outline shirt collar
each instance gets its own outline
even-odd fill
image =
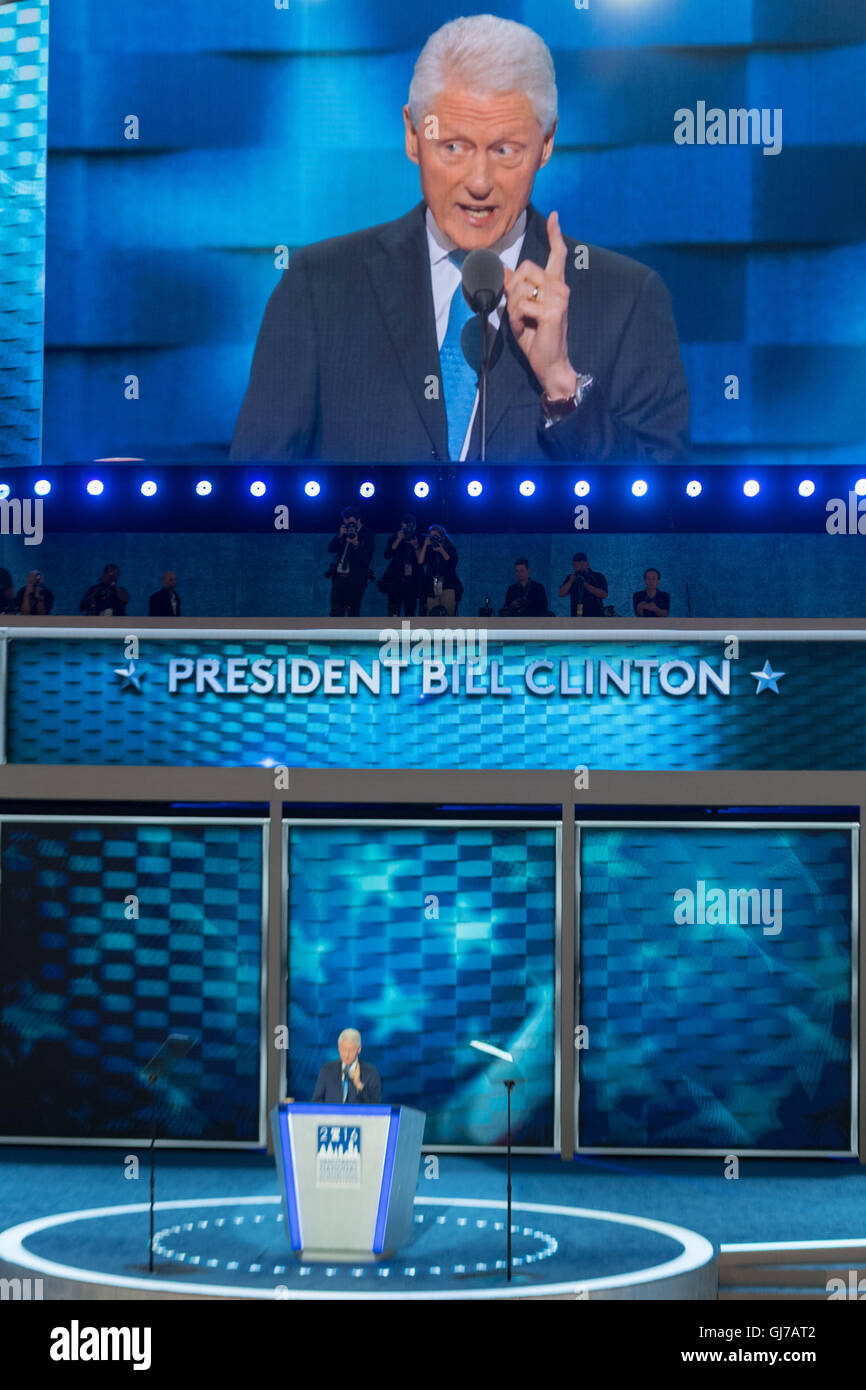
[[[501,238],[489,248],[514,268],[511,262],[515,265],[526,229],[527,213],[525,208],[512,228]],[[428,206],[425,219],[431,265],[436,265],[447,258],[453,250],[457,249],[456,244],[440,230]],[[512,255],[507,255],[510,250]]]

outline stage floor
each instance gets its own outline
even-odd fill
[[[513,1276],[510,1288],[505,1281],[505,1164],[499,1157],[438,1156],[438,1177],[418,1176],[414,1239],[394,1257],[377,1263],[312,1264],[297,1260],[286,1241],[273,1159],[259,1154],[159,1152],[157,1169],[154,1274],[147,1274],[149,1164],[142,1150],[136,1179],[125,1150],[0,1148],[0,1274],[43,1279],[42,1297],[441,1298],[561,1297],[580,1298],[715,1298],[717,1253],[726,1246],[806,1242],[857,1244],[866,1238],[866,1170],[853,1161],[740,1160],[740,1177],[726,1180],[723,1160],[580,1158],[567,1164],[552,1158],[517,1158],[513,1165]]]

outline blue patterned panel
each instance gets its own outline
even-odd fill
[[[48,56],[48,0],[24,0],[0,8],[0,457],[8,464],[36,465],[39,460],[42,385],[43,288]]]
[[[554,1139],[555,832],[552,828],[373,826],[301,826],[290,828],[289,943],[289,1093],[299,1100],[310,1100],[321,1063],[337,1059],[337,1038],[343,1027],[357,1027],[363,1035],[363,1057],[380,1070],[384,1102],[414,1106],[426,1112],[426,1144],[494,1145],[505,1141],[505,1089],[494,1066],[468,1045],[475,1038],[512,1051],[523,1079],[512,1094],[514,1143],[550,1147]]]
[[[262,877],[261,826],[123,823],[97,823],[3,823],[0,898],[0,1120],[4,1135],[88,1139],[139,1136],[150,1133],[150,1093],[139,1071],[171,1032],[191,1034],[197,1044],[171,1077],[159,1083],[158,1134],[176,1139],[255,1143],[259,1138],[259,1105]],[[139,898],[139,919],[127,920],[125,898],[132,893]]]
[[[8,694],[8,761],[20,763],[299,767],[507,768],[568,769],[579,765],[623,770],[729,768],[866,768],[866,728],[850,711],[858,709],[866,673],[866,643],[749,641],[730,665],[730,694],[698,693],[698,681],[682,696],[662,692],[655,668],[644,696],[638,660],[708,662],[717,674],[724,658],[721,642],[489,642],[487,683],[493,687],[492,663],[511,694],[465,694],[466,665],[450,667],[453,683],[443,695],[422,695],[420,666],[403,670],[399,694],[393,696],[385,672],[378,695],[359,684],[358,694],[324,694],[323,662],[328,658],[357,659],[368,673],[379,658],[378,641],[208,642],[179,637],[171,643],[141,641],[141,659],[134,664],[138,690],[122,674],[129,667],[118,641],[43,639],[10,642]],[[228,660],[271,658],[270,674],[296,656],[317,663],[321,679],[313,694],[227,692]],[[193,677],[169,692],[170,659],[218,659],[221,689],[196,691]],[[602,661],[631,675],[628,695],[611,683],[601,694]],[[554,663],[537,677],[550,694],[533,693],[526,684],[526,669],[540,658]],[[758,678],[767,663],[777,675],[776,692]],[[581,694],[587,662],[592,666],[593,693]],[[248,664],[241,684],[254,685],[256,676]],[[821,718],[815,719],[816,683],[820,688]],[[561,693],[562,661],[569,691]]]
[[[588,1046],[580,1052],[579,1132],[581,1146],[754,1150],[849,1151],[851,1147],[851,1029],[852,875],[850,831],[835,829],[660,828],[647,825],[625,829],[588,828],[580,832],[580,1022],[588,1027]],[[752,904],[746,914],[730,896],[732,888],[767,890],[759,922]],[[715,889],[725,891],[724,912],[710,904]],[[679,890],[694,893],[693,922],[688,921],[688,901]]]

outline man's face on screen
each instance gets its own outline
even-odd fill
[[[341,1062],[343,1066],[350,1066],[355,1060],[360,1050],[357,1044],[350,1039],[343,1039],[338,1042],[338,1049]]]
[[[536,171],[546,163],[552,151],[554,131],[546,138],[525,92],[478,95],[456,85],[442,92],[414,130],[407,107],[404,111],[407,156],[419,166],[423,197],[441,231],[463,250],[491,246],[510,230],[530,200]]]

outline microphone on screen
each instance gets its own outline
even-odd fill
[[[500,302],[504,287],[504,270],[499,257],[489,249],[479,248],[469,252],[465,258],[462,270],[462,290],[467,303],[480,320],[480,357],[479,390],[481,461],[486,461],[487,431],[487,391],[490,351],[488,327],[488,318]]]

